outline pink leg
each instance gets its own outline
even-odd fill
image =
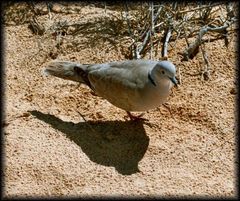
[[[129,111],[126,111],[128,115],[130,118],[130,120],[136,121],[141,120],[148,120],[144,118],[141,117],[145,114],[143,113],[137,116],[132,115]]]

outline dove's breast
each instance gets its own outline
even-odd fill
[[[89,80],[95,91],[98,95],[104,98],[114,105],[118,107],[127,111],[144,111],[155,108],[165,102],[171,87],[161,86],[154,86],[148,78],[148,69],[142,70],[140,75],[137,70],[136,72],[117,68],[109,70],[106,68],[105,70],[103,69],[97,71],[93,71],[89,73]],[[170,85],[170,82],[166,82],[165,85]]]

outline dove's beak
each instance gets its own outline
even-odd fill
[[[178,84],[177,86],[178,83],[175,77],[174,77],[170,78],[170,79],[177,88]]]

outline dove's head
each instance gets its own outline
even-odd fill
[[[174,64],[173,64],[169,61],[159,61],[155,66],[152,71],[153,74],[152,74],[156,81],[159,80],[171,80],[172,83],[176,86],[177,86],[177,81],[175,76],[176,74],[176,69]]]

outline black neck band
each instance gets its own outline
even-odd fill
[[[151,76],[150,71],[148,74],[148,78],[155,87],[156,85],[156,84]]]

